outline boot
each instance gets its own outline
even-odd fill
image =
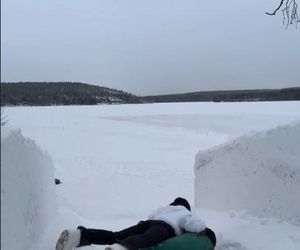
[[[56,246],[56,250],[71,250],[79,245],[81,236],[81,231],[78,229],[74,230],[64,230],[57,241]]]

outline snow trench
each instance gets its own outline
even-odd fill
[[[13,131],[1,128],[1,132],[2,136],[1,141],[1,250],[21,249],[29,249],[33,243],[38,240],[55,214],[57,208],[56,201],[54,174],[54,170],[51,158],[37,146],[33,140],[23,137],[20,130]]]
[[[243,136],[229,142],[206,151],[200,151],[196,156],[194,167],[195,175],[195,206],[211,209],[226,211],[244,211],[249,214],[260,217],[275,217],[281,220],[285,220],[299,224],[300,218],[300,121],[290,125],[279,127],[263,132]]]

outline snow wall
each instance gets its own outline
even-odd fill
[[[227,211],[239,211],[243,210],[252,215],[262,217],[275,217],[285,220],[291,220],[296,223],[300,223],[300,121],[287,126],[277,128],[264,132],[243,136],[223,145],[211,149],[207,151],[200,151],[196,156],[194,168],[195,174],[195,205],[198,207]]]
[[[30,248],[32,243],[37,241],[55,214],[57,208],[54,177],[54,170],[51,158],[36,145],[34,141],[23,137],[20,131],[9,131],[1,126],[1,250],[8,250],[15,249],[22,250],[26,250]]]

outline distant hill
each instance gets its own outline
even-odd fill
[[[224,102],[267,101],[300,100],[300,87],[277,89],[236,90],[220,91],[204,91],[179,94],[161,95],[146,96],[140,97],[134,95],[123,91],[100,86],[77,82],[1,82],[1,106],[23,105],[38,106],[61,105],[85,105],[108,104],[144,103],[182,102]]]
[[[77,82],[9,82],[11,83],[3,82],[1,84],[1,105],[44,105],[42,106],[51,105],[84,105],[107,104],[140,103],[140,98],[129,93],[122,91],[105,87],[98,86]]]
[[[241,90],[215,91],[209,91],[195,92],[179,94],[164,95],[146,96],[142,97],[142,101],[147,102],[157,103],[164,102],[225,102],[251,101],[273,101],[296,100],[300,100],[300,87],[293,87],[295,88],[272,89]]]

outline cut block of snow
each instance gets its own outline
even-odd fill
[[[247,135],[238,138],[228,143],[216,147],[206,151],[200,151],[196,156],[194,167],[195,175],[195,206],[217,210],[243,210],[255,216],[274,217],[285,220],[291,220],[296,223],[300,223],[300,122],[289,125],[275,128],[271,130],[255,134]]]
[[[1,140],[1,250],[20,249],[28,250],[34,242],[38,241],[51,219],[55,216],[56,208],[56,200],[54,176],[54,170],[51,158],[37,146],[33,140],[23,137],[20,130],[16,131],[1,128],[1,132],[4,136]]]

